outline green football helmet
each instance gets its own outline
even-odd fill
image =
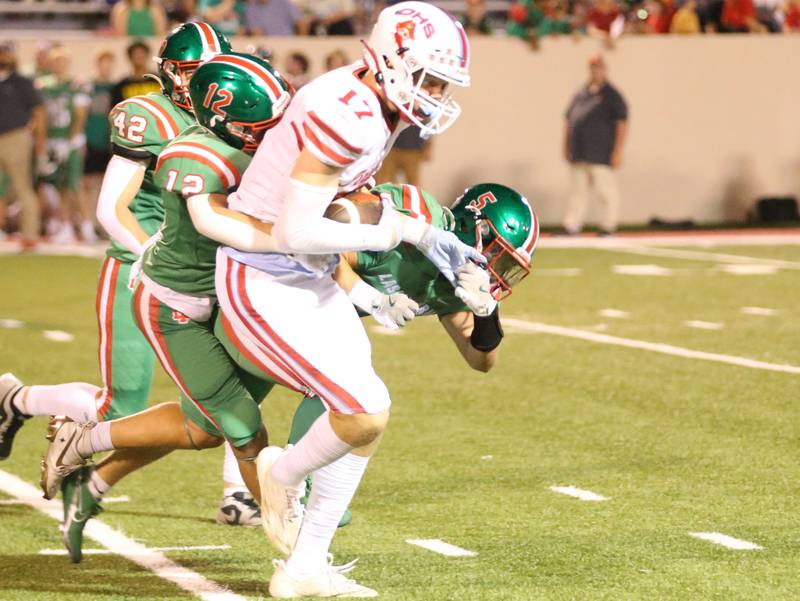
[[[462,242],[481,251],[487,260],[487,268],[492,278],[492,295],[499,301],[511,294],[511,289],[530,273],[531,260],[539,238],[539,226],[537,216],[527,199],[510,187],[493,183],[482,183],[466,190],[455,202],[451,209],[454,220],[454,233]]]
[[[217,54],[231,52],[231,46],[226,37],[209,24],[202,22],[194,22],[181,25],[172,30],[162,43],[158,55],[155,60],[158,65],[158,77],[163,91],[175,105],[187,110],[191,110],[188,85],[193,73],[202,62]]]
[[[199,123],[232,146],[253,154],[267,130],[276,125],[283,115],[291,98],[290,88],[277,71],[266,61],[251,55],[236,53],[216,55],[198,67],[191,79],[189,87],[193,110]]]

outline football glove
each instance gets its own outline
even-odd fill
[[[419,306],[414,300],[402,293],[384,294],[359,279],[349,294],[350,301],[363,311],[370,314],[378,323],[390,330],[396,330],[403,327],[415,317]]]
[[[454,233],[429,226],[416,246],[441,273],[457,288],[458,284],[455,273],[460,268],[471,265],[470,261],[474,261],[480,264],[486,264],[486,258],[478,251],[460,241]]]
[[[468,263],[457,270],[457,286],[455,290],[456,295],[476,316],[490,316],[498,305],[491,293],[489,272],[472,263]]]

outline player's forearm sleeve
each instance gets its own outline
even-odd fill
[[[281,214],[276,221],[273,232],[281,248],[281,252],[312,254],[322,254],[364,250],[388,250],[396,244],[393,228],[380,225],[342,224],[323,217],[325,210],[336,195],[337,189],[332,187],[315,186],[295,179],[290,179],[285,203]]]
[[[500,322],[499,315],[499,305],[497,305],[492,313],[487,316],[473,315],[474,323],[473,330],[470,337],[470,343],[473,348],[481,352],[489,353],[499,346],[504,335]]]
[[[260,224],[254,219],[235,212],[229,209],[221,209],[212,205],[207,194],[193,196],[187,200],[188,208],[193,224],[199,233],[230,247],[249,252],[278,252],[279,248],[274,237],[266,231],[266,224]]]
[[[105,172],[98,199],[96,215],[99,222],[111,237],[122,245],[127,250],[137,255],[141,255],[144,240],[139,240],[132,227],[132,223],[126,223],[120,213],[124,214],[141,186],[146,167],[142,163],[114,155],[109,162]],[[135,224],[135,218],[128,212],[129,219]]]

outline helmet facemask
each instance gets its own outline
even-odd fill
[[[490,220],[478,218],[475,225],[476,247],[487,259],[487,268],[491,277],[491,294],[498,302],[512,294],[512,288],[525,278],[530,272],[531,257],[523,251],[515,248],[505,240]],[[484,248],[484,238],[488,239],[488,244]]]
[[[240,150],[248,154],[254,154],[267,131],[276,125],[282,117],[284,113],[272,119],[254,123],[226,120],[222,117],[218,116],[212,117],[211,126],[215,125],[217,121],[224,121],[224,127],[229,137],[241,142]]]
[[[168,93],[170,98],[175,105],[187,110],[192,110],[191,100],[189,94],[189,82],[194,72],[202,61],[198,60],[184,61],[156,58],[162,78],[162,86]],[[164,86],[163,77],[168,78],[172,86]]]

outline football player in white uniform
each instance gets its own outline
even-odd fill
[[[341,251],[387,250],[403,242],[413,244],[457,287],[459,272],[469,261],[484,262],[481,253],[459,242],[454,234],[431,227],[428,223],[386,209],[377,225],[337,223],[322,216],[333,198],[368,185],[400,131],[415,123],[426,137],[446,130],[461,112],[450,94],[450,86],[469,86],[469,43],[461,25],[441,9],[423,2],[402,2],[383,10],[364,49],[364,60],[323,75],[299,90],[281,122],[265,136],[237,191],[229,196],[229,207],[275,225],[272,231],[283,253],[252,254],[225,247],[218,251],[216,288],[226,324],[265,372],[319,396],[329,407],[297,445],[285,451],[277,447],[264,448],[258,459],[263,524],[272,544],[290,557],[277,562],[269,587],[272,597],[321,596],[374,596],[378,593],[343,576],[350,567],[330,566],[326,557],[339,520],[352,498],[388,421],[390,401],[388,390],[372,368],[370,344],[349,296],[331,277]],[[307,474],[314,472],[313,492],[304,513],[299,501]]]

